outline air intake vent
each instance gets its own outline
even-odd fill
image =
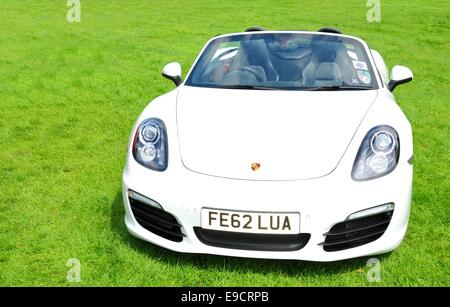
[[[181,225],[177,221],[174,216],[160,209],[151,206],[134,199],[129,198],[131,209],[136,220],[142,227],[155,234],[169,240],[177,242],[182,242],[184,235],[181,231]]]
[[[318,244],[323,246],[324,250],[328,252],[339,251],[363,245],[375,241],[383,235],[387,228],[392,217],[393,211],[356,219],[348,220],[337,224],[332,227],[329,232],[325,233],[325,242]]]
[[[246,250],[265,251],[296,251],[302,249],[308,242],[311,236],[310,234],[304,233],[292,235],[251,234],[247,233],[228,232],[204,229],[199,227],[194,227],[194,230],[199,240],[206,245],[225,248]]]

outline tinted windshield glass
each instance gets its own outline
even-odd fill
[[[249,89],[253,88],[266,89],[305,90],[325,88],[358,89],[371,89],[377,87],[374,73],[364,48],[360,42],[354,39],[339,36],[315,34],[279,32],[280,33],[260,33],[228,36],[215,39],[207,47],[196,64],[185,85],[206,87],[227,88],[240,88]]]

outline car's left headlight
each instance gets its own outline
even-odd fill
[[[399,156],[400,145],[398,135],[394,128],[384,125],[372,128],[365,137],[360,147],[353,166],[352,174],[352,178],[357,181],[361,181],[373,179],[386,175],[393,171],[397,165]]]
[[[163,121],[157,118],[150,118],[145,120],[141,123],[136,131],[133,144],[133,156],[138,163],[150,169],[157,171],[163,171],[167,168],[168,156],[167,135],[165,126]]]

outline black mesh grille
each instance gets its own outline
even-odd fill
[[[131,198],[129,198],[131,209],[136,220],[142,227],[155,234],[162,237],[172,241],[179,242],[183,240],[184,235],[181,231],[181,225],[177,221],[174,216],[160,209],[151,206]]]
[[[311,235],[306,233],[303,233],[291,235],[255,234],[220,231],[204,229],[199,227],[194,227],[194,231],[201,242],[207,245],[225,248],[246,250],[269,251],[294,251],[302,249],[308,242]]]
[[[362,218],[345,221],[337,224],[332,227],[329,232],[325,233],[325,242],[318,244],[323,246],[324,250],[330,252],[343,250],[363,245],[375,241],[383,235],[387,228],[392,217],[393,211],[389,211],[384,213]]]

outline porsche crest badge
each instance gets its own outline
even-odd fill
[[[251,165],[251,169],[254,171],[258,171],[259,170],[261,166],[260,163],[252,163]]]

